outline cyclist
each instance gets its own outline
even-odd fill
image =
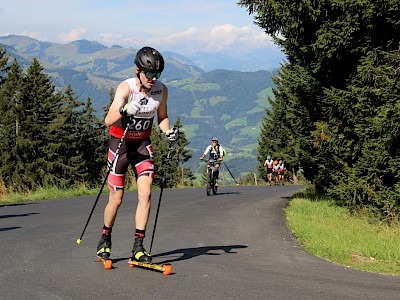
[[[206,155],[209,154],[209,160],[211,160],[216,161],[215,165],[214,165],[217,171],[216,174],[216,184],[214,185],[218,186],[218,180],[219,172],[218,172],[220,165],[219,161],[223,161],[223,150],[222,146],[218,143],[218,139],[214,136],[212,139],[212,144],[207,147],[202,155],[202,156],[198,159],[203,160]],[[210,166],[211,165],[207,164],[207,173]]]

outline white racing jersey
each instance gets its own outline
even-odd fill
[[[154,117],[163,98],[163,85],[161,81],[156,81],[147,95],[140,92],[136,84],[135,78],[130,78],[125,80],[130,86],[132,101],[138,101],[143,107],[133,116],[126,116],[124,117],[110,128],[110,134],[117,138],[121,138],[128,122],[130,123],[128,130],[125,137],[125,140],[134,141],[143,140],[147,138],[151,135]]]
[[[211,145],[209,145],[206,149],[203,154],[205,157],[209,152],[210,154],[210,159],[214,160],[218,160],[222,155],[223,157],[223,150],[222,146],[218,145],[215,147],[214,147]]]
[[[274,162],[271,158],[270,160],[266,160],[264,164],[265,166],[266,164],[267,168],[273,168],[273,162]]]

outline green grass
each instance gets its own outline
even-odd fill
[[[221,121],[227,121],[231,119],[232,117],[230,115],[226,114],[222,114],[222,116],[220,118]]]
[[[258,144],[254,143],[252,144],[248,144],[243,146],[241,150],[246,153],[250,153],[255,150],[257,150],[258,146]],[[251,156],[254,157],[254,155]]]
[[[285,210],[289,227],[301,244],[309,253],[325,259],[329,261],[361,270],[385,274],[400,275],[400,239],[398,238],[400,233],[400,227],[395,225],[390,226],[376,222],[372,223],[367,217],[350,215],[347,208],[337,207],[332,200],[313,201],[313,197],[305,195],[307,197],[294,198]]]
[[[199,126],[198,124],[192,124],[190,125],[185,125],[183,128],[183,130],[185,133],[186,138],[191,138],[195,136],[196,136],[196,131],[198,130]]]
[[[11,203],[15,203],[45,200],[60,198],[66,198],[82,196],[87,195],[96,195],[100,192],[100,187],[92,188],[88,188],[85,186],[82,186],[71,189],[63,189],[55,187],[40,188],[34,192],[26,193],[11,193],[4,196],[0,199],[0,203],[4,204]],[[110,193],[107,185],[105,185],[102,191],[102,194]],[[129,187],[126,191],[133,191],[136,189]]]
[[[270,97],[274,100],[274,96],[273,92],[272,87],[268,87],[257,94],[259,98],[258,98],[257,102],[259,106],[259,107],[264,108],[270,107],[270,103],[268,101],[268,97]]]
[[[181,88],[185,90],[198,91],[208,91],[212,90],[216,91],[220,90],[221,86],[219,84],[215,83],[205,83],[203,84],[192,84],[181,86]]]
[[[66,198],[85,195],[93,195],[99,193],[99,188],[94,189],[90,189],[84,186],[83,186],[72,189],[62,189],[54,187],[44,188],[40,188],[32,193],[12,193],[8,194],[5,198],[0,199],[0,203],[15,203],[22,202],[35,201],[49,199],[62,198]],[[108,192],[108,188],[106,186],[102,192]]]
[[[214,106],[220,103],[221,102],[223,102],[227,101],[227,97],[219,96],[215,96],[210,98],[209,97],[209,102],[211,106]]]
[[[215,83],[197,83],[197,80],[200,78],[197,76],[189,78],[180,80],[169,81],[167,85],[187,90],[198,91],[199,91],[220,90],[221,86],[219,84]]]
[[[242,117],[241,118],[237,118],[229,122],[224,125],[225,129],[228,130],[237,126],[247,126],[247,122],[246,118]]]
[[[198,106],[197,106],[193,108],[191,112],[191,117],[194,118],[201,118],[201,113],[203,110],[203,108]]]
[[[254,108],[246,112],[247,115],[249,115],[257,113],[264,112],[265,110],[265,108],[255,107]]]
[[[258,126],[252,126],[248,127],[245,127],[240,129],[240,135],[245,136],[247,135],[252,137],[253,138],[258,138],[259,136],[260,130]]]

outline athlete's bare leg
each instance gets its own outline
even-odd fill
[[[104,225],[110,228],[112,227],[115,221],[117,214],[119,208],[122,203],[124,192],[125,191],[121,190],[115,191],[111,190],[109,196],[109,200],[105,208],[104,213]]]
[[[135,216],[136,224],[136,228],[139,229],[146,230],[147,224],[149,217],[151,205],[151,186],[153,181],[152,177],[143,175],[145,176],[141,176],[137,179],[138,195],[138,203]]]

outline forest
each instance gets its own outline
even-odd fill
[[[101,182],[106,172],[107,151],[108,143],[108,129],[96,115],[89,96],[85,102],[79,101],[74,90],[68,85],[66,89],[59,91],[55,91],[55,86],[48,75],[44,73],[43,68],[37,59],[33,59],[31,64],[24,72],[15,59],[11,61],[5,50],[0,47],[0,111],[2,115],[0,123],[0,194],[6,194],[14,192],[31,192],[41,187],[73,188],[75,186],[95,187]],[[185,163],[191,156],[190,151],[184,148],[189,144],[183,131],[178,141],[171,148],[171,157],[169,161],[164,161],[168,150],[168,143],[166,137],[155,127],[152,134],[152,143],[155,149],[155,169],[166,170],[168,186],[175,186],[179,183],[183,185],[192,185],[193,176],[187,168],[175,166]],[[174,124],[177,128],[181,127],[179,117]],[[109,93],[111,102],[115,92],[111,89]],[[107,105],[102,111],[109,110]]]
[[[270,98],[271,108],[267,112],[262,125],[258,150],[258,170],[262,177],[266,176],[263,164],[267,155],[283,159],[292,176],[296,177],[299,172],[322,193],[328,195],[354,212],[365,208],[383,220],[390,222],[399,220],[400,212],[400,51],[400,2],[396,0],[364,0],[324,1],[299,0],[295,1],[248,1],[244,0],[237,3],[254,16],[255,23],[272,36],[287,56],[287,60],[274,78],[274,99]]]

